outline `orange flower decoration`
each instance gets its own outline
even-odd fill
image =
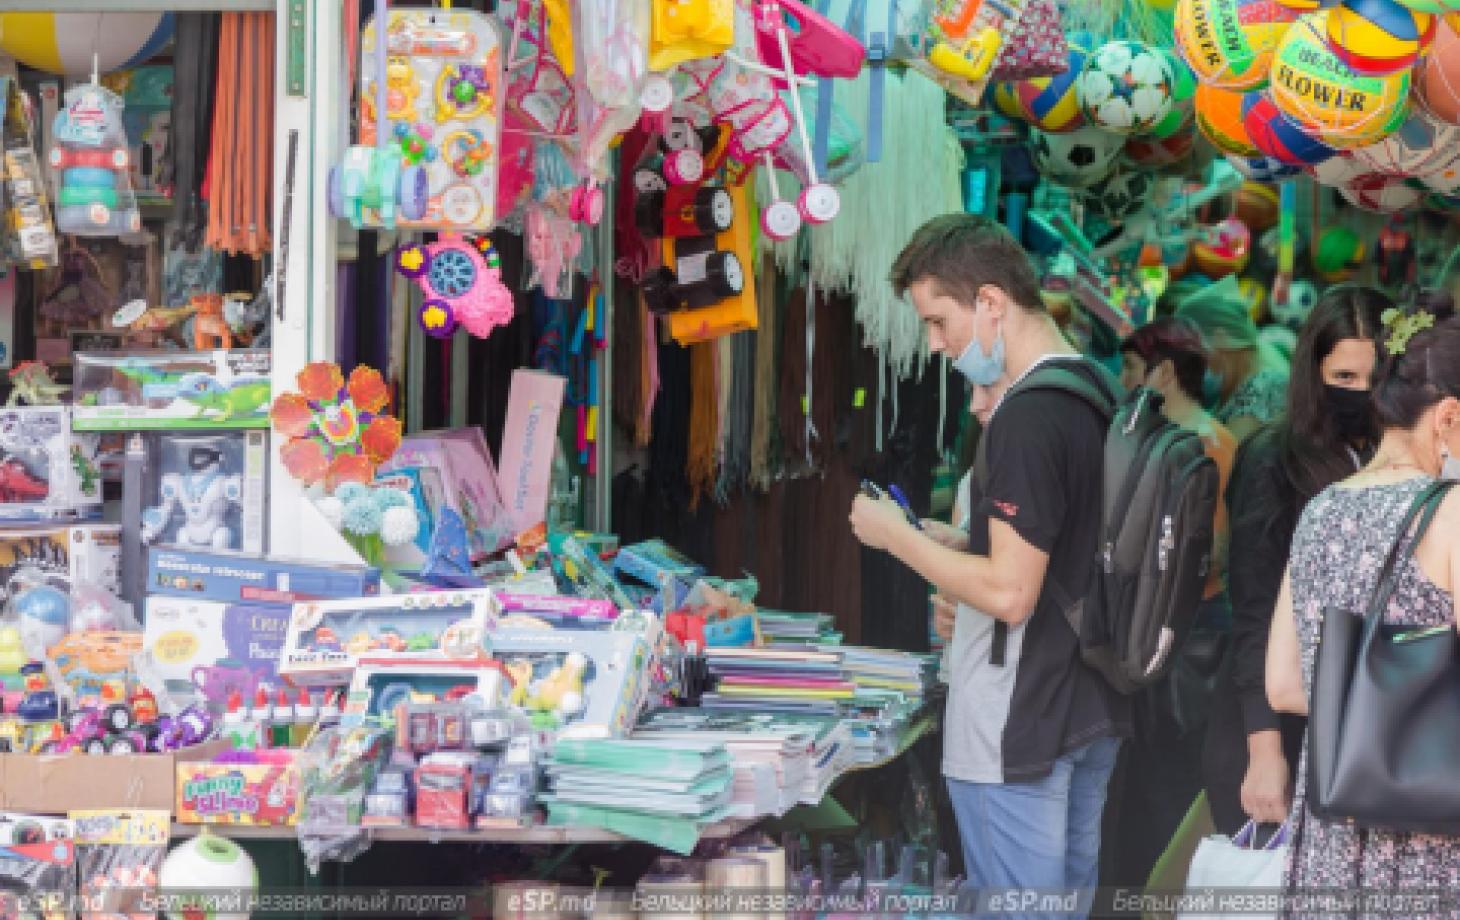
[[[281,460],[292,475],[309,486],[322,480],[331,492],[343,482],[352,481],[368,485],[373,481],[376,467],[393,455],[400,445],[402,434],[400,421],[382,413],[389,402],[389,388],[377,370],[359,365],[347,379],[333,362],[313,362],[302,369],[296,377],[300,392],[280,394],[271,406],[271,418],[278,433],[286,439],[281,448]]]
[[[364,431],[361,437],[361,443],[367,455],[376,463],[382,463],[396,452],[402,440],[402,425],[397,419],[387,416],[377,416]]]
[[[347,387],[350,397],[361,412],[378,413],[385,409],[389,402],[389,391],[381,374],[373,368],[361,365],[352,370]]]

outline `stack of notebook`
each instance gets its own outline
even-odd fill
[[[855,646],[843,646],[841,650],[841,667],[846,679],[852,682],[859,691],[894,691],[915,702],[921,701],[936,681],[937,658],[930,655]]]
[[[833,617],[827,614],[809,613],[796,613],[762,609],[756,612],[761,635],[765,644],[773,646],[780,645],[839,645],[843,635],[834,629]]]
[[[559,739],[546,768],[550,792],[544,797],[552,824],[589,824],[685,853],[693,845],[703,827],[729,816],[733,778],[731,757],[723,743],[705,738],[684,737],[647,739]]]
[[[701,704],[705,709],[734,708],[774,712],[796,712],[837,715],[839,702],[852,700],[857,686],[843,675],[840,653],[833,650],[789,646],[769,648],[710,648],[705,651],[714,689],[702,695]]]
[[[723,744],[730,754],[735,774],[731,799],[732,814],[738,818],[782,814],[814,792],[813,767],[817,738],[830,719],[795,721],[790,717],[731,710],[663,709],[648,713],[635,731],[635,738],[662,740],[676,739],[710,741]]]

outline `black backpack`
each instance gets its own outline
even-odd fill
[[[1218,500],[1219,472],[1197,436],[1168,421],[1160,412],[1161,395],[1142,386],[1123,399],[1105,372],[1088,361],[1056,361],[1040,366],[1010,390],[1005,399],[1033,390],[1055,390],[1079,397],[1108,424],[1103,457],[1101,536],[1095,555],[1093,577],[1081,595],[1049,579],[1045,584],[1078,638],[1083,661],[1102,674],[1117,691],[1129,694],[1164,677],[1191,628],[1211,568],[1214,514]],[[1002,666],[1007,635],[1007,624],[996,622],[990,661]],[[987,494],[987,457],[982,441],[975,456],[974,475],[982,494]]]

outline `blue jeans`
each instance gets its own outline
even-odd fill
[[[947,778],[947,785],[960,833],[969,888],[978,890],[981,896],[1021,889],[1033,894],[1082,889],[1082,902],[1088,903],[1089,891],[1097,885],[1101,821],[1108,781],[1115,765],[1121,740],[1105,737],[1057,759],[1049,776],[1030,783],[973,783]],[[1034,912],[1009,911],[1006,904],[993,909],[991,915],[1003,917],[1041,917],[1066,908],[1035,899],[1022,903]]]

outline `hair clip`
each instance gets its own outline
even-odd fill
[[[1435,326],[1435,316],[1427,310],[1421,309],[1407,314],[1397,307],[1386,310],[1381,316],[1381,321],[1389,332],[1386,342],[1386,348],[1390,355],[1399,356],[1405,352],[1410,341],[1418,332]]]

